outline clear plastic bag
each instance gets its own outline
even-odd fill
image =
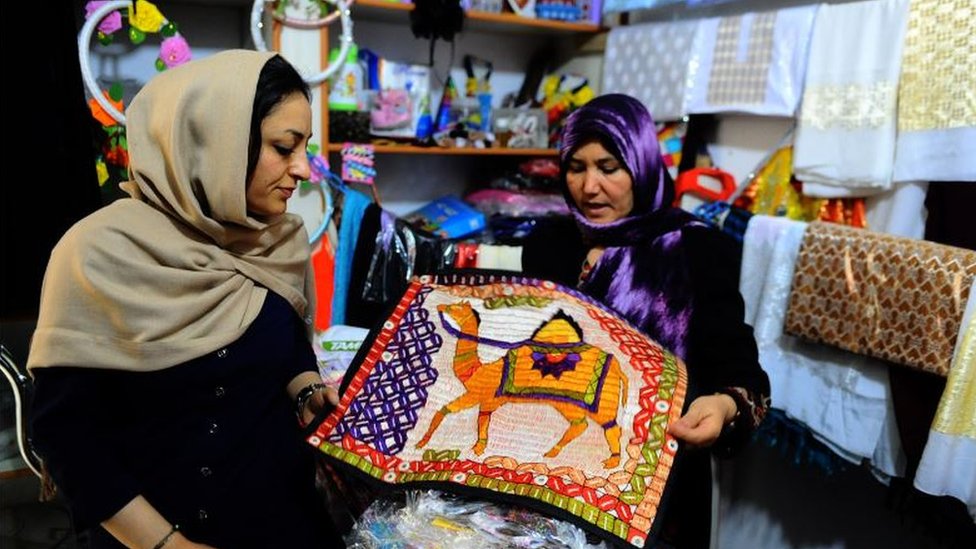
[[[591,544],[582,530],[568,523],[514,507],[454,496],[434,491],[406,493],[401,500],[386,498],[377,499],[362,515],[345,541],[350,549],[409,548],[440,549],[484,548],[565,549],[598,549],[607,547],[604,543]]]

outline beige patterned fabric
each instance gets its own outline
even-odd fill
[[[976,252],[918,240],[908,239],[832,224],[812,223],[805,235],[796,264],[784,329],[787,333],[945,376],[949,371],[959,327],[976,272]]]
[[[747,23],[749,27],[745,47],[741,43],[745,16],[734,16],[723,18],[719,24],[710,76],[708,84],[708,102],[716,104],[743,103],[760,103],[764,101],[770,64],[773,56],[773,32],[777,12],[767,12],[754,15]]]

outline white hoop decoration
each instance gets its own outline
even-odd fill
[[[91,39],[96,27],[107,15],[116,10],[128,7],[133,3],[129,0],[114,0],[108,2],[97,9],[87,18],[78,36],[78,46],[79,58],[83,81],[88,90],[104,111],[120,124],[125,125],[125,116],[106,99],[97,84],[90,70],[90,58],[89,51]]]
[[[290,27],[308,30],[312,30],[317,29],[329,24],[341,15],[341,9],[338,8],[324,17],[315,20],[290,17],[286,15],[281,15],[273,6],[275,0],[265,0],[265,8],[271,17],[282,24]],[[354,0],[350,0],[350,6]]]
[[[344,64],[349,50],[353,42],[353,25],[350,13],[350,7],[355,0],[336,0],[337,10],[325,17],[318,20],[297,24],[295,19],[289,18],[279,19],[283,24],[305,29],[318,28],[331,22],[338,16],[341,24],[340,45],[340,50],[336,61],[328,65],[324,70],[313,76],[304,78],[307,84],[311,86],[317,86],[326,80]],[[263,24],[262,17],[267,0],[255,0],[252,6],[251,15],[251,32],[255,47],[259,51],[269,51],[262,33]]]
[[[319,225],[309,236],[309,242],[314,245],[323,237],[331,220],[334,210],[334,206],[331,194],[326,181],[323,181],[317,184],[309,183],[315,186],[320,193],[323,199],[323,218]]]

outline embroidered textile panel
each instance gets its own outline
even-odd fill
[[[796,264],[784,329],[787,333],[945,376],[949,370],[961,319],[976,272],[976,252],[924,241],[904,238],[828,223],[811,223],[805,235]]]
[[[653,545],[659,530],[658,514],[679,446],[666,427],[681,415],[688,381],[684,363],[625,322],[580,293],[550,282],[512,276],[467,274],[416,277],[388,320],[371,334],[347,377],[339,407],[319,424],[307,440],[327,456],[384,483],[405,487],[431,486],[520,503],[586,528],[610,541],[640,547]]]
[[[686,106],[688,63],[698,26],[697,22],[676,22],[672,23],[655,23],[613,27],[609,34],[604,59],[603,93],[624,93],[639,99],[648,109],[656,121],[679,120],[687,114]]]

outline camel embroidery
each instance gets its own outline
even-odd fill
[[[478,406],[478,439],[471,451],[480,456],[487,447],[489,426],[492,413],[505,404],[515,402],[550,405],[570,423],[561,438],[544,456],[551,458],[558,456],[562,449],[586,430],[588,417],[602,427],[610,450],[610,457],[602,462],[607,469],[619,466],[621,429],[617,422],[618,405],[626,404],[627,379],[614,356],[582,340],[582,331],[573,319],[561,311],[540,326],[528,340],[512,343],[489,340],[478,336],[480,317],[467,300],[456,303],[438,306],[444,328],[458,337],[453,363],[453,371],[465,388],[465,392],[436,412],[426,432],[416,446],[423,449],[447,415]],[[480,343],[509,349],[499,360],[485,364],[481,363],[477,350]],[[451,317],[460,329],[460,333],[446,322],[445,314]]]

